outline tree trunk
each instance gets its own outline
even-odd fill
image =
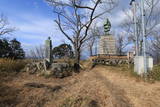
[[[92,46],[89,46],[90,56],[94,55],[93,54],[93,51]]]
[[[75,72],[79,72],[80,68],[80,48],[78,46],[74,46],[75,50],[74,48],[75,52],[75,59],[74,68]]]

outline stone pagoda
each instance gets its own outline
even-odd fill
[[[100,35],[99,43],[99,47],[98,54],[101,55],[116,55],[116,41],[114,37],[112,36],[114,35],[109,34],[110,28],[111,28],[111,24],[109,20],[107,19],[104,25],[104,27],[105,35],[101,36]]]

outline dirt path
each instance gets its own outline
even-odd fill
[[[74,74],[73,76],[63,79],[45,78],[41,76],[34,75],[30,75],[26,73],[22,73],[14,75],[8,76],[9,77],[0,75],[2,80],[0,90],[0,107],[9,107],[7,106],[18,107],[160,107],[160,84],[159,82],[152,84],[146,83],[142,81],[138,81],[134,78],[125,75],[118,72],[112,72],[113,71],[118,71],[118,68],[114,69],[107,67],[98,66],[93,69],[89,71],[82,72],[79,74]]]
[[[132,77],[126,76],[117,72],[118,73],[114,72],[111,71],[116,70],[109,67],[97,67],[92,71],[94,72],[98,75],[100,76],[100,80],[103,80],[108,86],[108,88],[112,94],[118,105],[118,106],[122,107],[125,105],[122,105],[123,103],[128,106],[141,107],[160,107],[160,83],[158,82],[152,83],[148,83],[141,81],[136,81],[138,80]],[[118,72],[118,69],[117,70]],[[100,72],[97,72],[98,71]]]
[[[108,89],[112,97],[112,101],[114,106],[117,107],[132,107],[133,106],[130,101],[125,95],[126,94],[124,90],[117,86],[113,83],[108,80],[105,76],[103,76],[105,75],[100,72],[95,72],[96,76],[95,74],[95,78],[102,82],[106,87],[106,89]]]

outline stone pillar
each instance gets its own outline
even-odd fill
[[[51,63],[53,59],[51,58],[53,57],[52,54],[52,42],[50,37],[48,37],[48,38],[45,42],[45,57],[48,62]]]

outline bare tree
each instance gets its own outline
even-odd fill
[[[160,1],[158,0],[145,0],[145,10],[144,8],[145,14],[145,22],[146,30],[145,28],[146,33],[145,37],[150,38],[152,36],[153,36],[154,33],[160,23],[160,9],[159,11],[160,5]],[[121,23],[120,27],[128,33],[128,39],[129,43],[131,40],[134,44],[135,43],[136,37],[135,38],[133,31],[134,33],[134,25],[133,18],[133,14],[131,14],[131,10],[127,11],[124,11],[125,15],[126,15],[126,19]],[[141,3],[137,2],[137,15],[136,13],[137,19],[137,30],[138,28],[137,32],[139,44],[138,44],[140,48],[140,53],[142,53],[142,42],[143,42],[141,34],[141,19],[140,8],[140,4]]]
[[[97,41],[97,40],[100,36],[104,35],[104,31],[103,30],[102,31],[103,27],[97,27],[95,23],[90,29],[89,32],[88,36],[86,40],[86,46],[84,47],[88,48],[90,55],[91,57],[93,55],[94,47],[96,47],[97,43],[96,45]],[[96,52],[96,49],[95,50]]]
[[[119,55],[123,55],[125,53],[124,50],[130,42],[129,42],[125,36],[126,36],[125,33],[120,33],[122,34],[118,34],[116,37],[116,44],[117,52]]]
[[[9,26],[9,23],[6,17],[2,14],[0,16],[0,38],[2,35],[9,34],[14,31],[15,31],[15,28]]]
[[[45,49],[43,45],[39,45],[41,46],[36,46],[36,47],[30,50],[29,57],[36,59],[44,59],[45,57]]]
[[[94,55],[93,54],[93,47],[95,43],[96,39],[97,38],[93,36],[92,39],[91,37],[87,43],[87,46],[89,50],[90,56]]]
[[[149,54],[155,59],[155,63],[158,63],[159,65],[160,61],[160,31],[159,30],[155,32],[154,31],[154,36],[153,37],[150,41],[150,44],[148,54]]]
[[[88,33],[89,29],[93,22],[95,20],[106,13],[111,11],[115,6],[115,1],[113,0],[73,0],[69,0],[65,1],[61,0],[46,0],[49,4],[53,6],[53,11],[57,16],[57,20],[55,20],[60,30],[70,42],[71,42],[74,47],[75,57],[75,64],[79,66],[80,57],[81,53],[80,54],[82,45],[86,42],[88,35]],[[97,11],[100,10],[102,11]],[[105,7],[105,9],[103,8]]]

